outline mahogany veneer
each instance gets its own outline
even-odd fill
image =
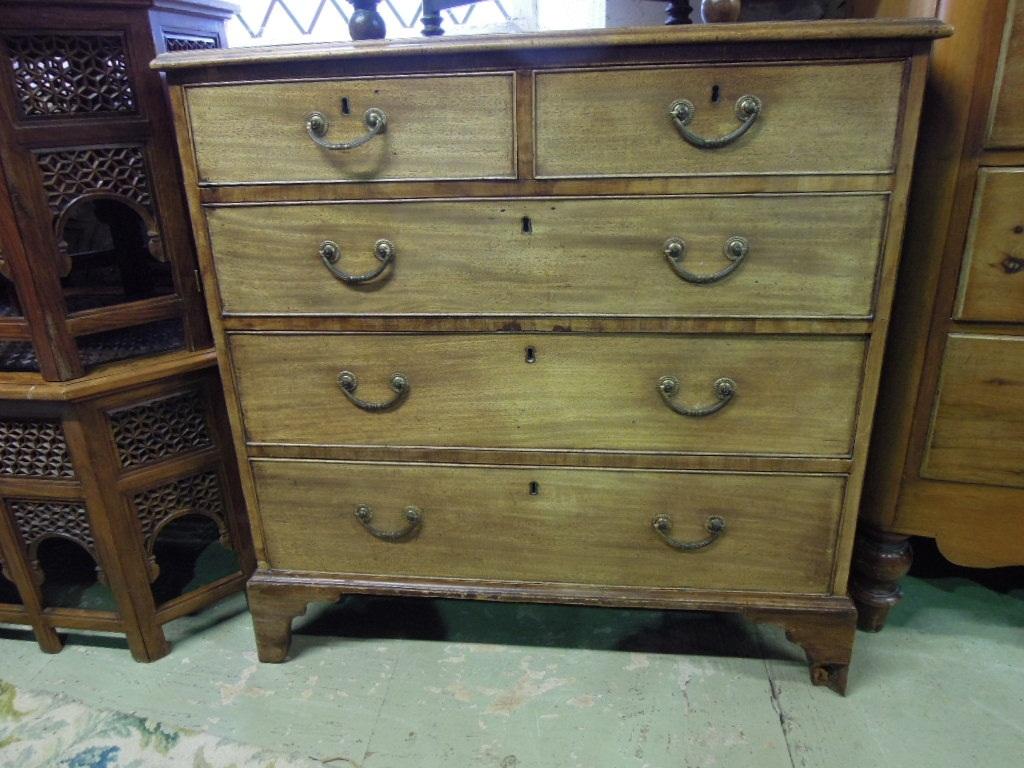
[[[306,46],[164,55],[154,65],[168,75],[192,217],[260,565],[248,588],[261,660],[282,661],[288,653],[292,620],[312,600],[364,593],[732,611],[780,625],[808,652],[814,682],[844,691],[856,616],[845,589],[892,294],[930,40],[950,31],[937,21],[737,25]]]

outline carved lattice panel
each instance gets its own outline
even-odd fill
[[[68,204],[81,195],[92,192],[102,192],[122,196],[148,208],[153,208],[147,166],[142,146],[119,146],[45,152],[37,153],[36,158],[41,172],[49,206],[55,216],[60,214]]]
[[[181,454],[208,448],[213,445],[207,421],[205,403],[200,391],[192,391],[184,394],[159,400],[139,406],[112,412],[110,416],[114,438],[122,466],[126,468],[136,467]]]
[[[7,499],[6,504],[12,515],[29,554],[31,566],[41,584],[44,575],[38,561],[38,547],[41,542],[52,537],[65,538],[82,546],[93,558],[97,565],[96,570],[99,581],[104,582],[104,575],[97,556],[96,545],[85,505],[78,501],[51,501],[16,499]]]
[[[181,318],[171,318],[137,326],[110,330],[78,337],[76,341],[83,364],[89,369],[102,364],[147,355],[151,355],[182,348],[185,340],[183,324]]]
[[[132,500],[142,529],[147,549],[151,553],[156,534],[167,522],[187,514],[197,514],[211,518],[221,531],[222,541],[227,545],[227,533],[224,500],[217,472],[210,471],[181,479],[135,495]]]
[[[23,372],[39,372],[38,358],[31,342],[9,341],[0,341],[0,371]]]
[[[165,45],[167,52],[216,49],[220,47],[217,38],[213,37],[171,34],[165,34],[164,39]]]
[[[6,34],[1,39],[11,66],[16,98],[24,116],[68,116],[110,113],[137,113],[137,102],[129,73],[129,61],[123,36],[114,34]]]
[[[54,420],[0,420],[0,476],[36,477],[57,479],[74,478],[74,472],[61,422]]]

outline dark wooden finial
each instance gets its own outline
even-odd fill
[[[349,30],[353,40],[383,39],[386,35],[386,26],[383,18],[376,8],[381,0],[350,0],[355,9],[349,20]]]
[[[665,10],[666,14],[666,25],[673,25],[688,24],[692,23],[691,19],[692,7],[690,0],[673,0],[667,2]]]

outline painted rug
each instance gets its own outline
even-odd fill
[[[218,738],[202,732],[176,728],[130,714],[93,708],[64,696],[20,690],[0,679],[0,766],[14,768],[321,768],[321,763],[305,758],[284,756]]]

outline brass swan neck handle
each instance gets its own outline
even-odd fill
[[[394,263],[396,248],[390,240],[380,239],[374,245],[374,256],[382,263],[376,268],[363,274],[357,275],[351,274],[337,266],[341,258],[341,248],[336,242],[329,240],[323,241],[319,247],[318,252],[324,265],[335,278],[348,285],[356,285],[369,282],[382,275],[387,268]]]
[[[681,389],[677,378],[669,376],[665,376],[659,379],[657,388],[665,404],[676,413],[689,417],[705,417],[713,414],[725,408],[733,399],[737,391],[737,383],[730,378],[718,378],[712,386],[717,400],[709,405],[699,406],[688,406],[677,403],[674,399]]]
[[[664,514],[655,517],[652,522],[652,527],[668,545],[680,551],[696,551],[707,547],[713,543],[725,533],[726,525],[724,518],[717,516],[708,516],[705,527],[709,535],[703,539],[692,541],[683,541],[670,536],[673,525],[671,518]]]
[[[663,252],[670,267],[681,279],[693,284],[712,284],[720,281],[727,277],[739,268],[750,252],[750,245],[746,238],[739,236],[732,236],[726,242],[724,249],[724,254],[729,263],[719,271],[706,275],[700,275],[692,272],[683,267],[682,263],[686,253],[686,242],[678,237],[668,238],[663,247]]]
[[[423,513],[417,508],[411,505],[404,510],[403,515],[407,523],[404,528],[393,530],[387,530],[379,528],[372,524],[373,516],[372,508],[365,504],[359,504],[355,511],[355,516],[365,529],[376,538],[389,543],[398,543],[413,537],[423,524]]]
[[[355,149],[365,144],[375,137],[385,132],[388,122],[388,116],[383,110],[371,106],[364,115],[364,123],[368,129],[368,133],[348,142],[330,142],[325,137],[329,128],[329,120],[322,112],[314,111],[307,116],[305,122],[306,131],[309,136],[316,144],[325,149],[345,151]]]
[[[751,95],[743,95],[737,101],[735,107],[736,118],[740,120],[740,125],[724,136],[713,138],[705,138],[692,131],[689,127],[696,113],[696,106],[687,99],[680,99],[672,103],[669,108],[669,114],[682,138],[697,149],[715,149],[727,146],[735,142],[751,129],[762,111],[762,103],[758,97]]]
[[[362,410],[373,413],[385,412],[396,408],[403,403],[408,396],[411,388],[408,377],[401,373],[393,373],[389,380],[389,386],[396,395],[390,400],[382,403],[373,403],[363,400],[356,395],[358,387],[358,379],[352,371],[342,370],[338,375],[337,379],[339,387],[348,400]]]

